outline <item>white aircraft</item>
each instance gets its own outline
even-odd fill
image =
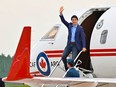
[[[43,87],[47,85],[45,84],[55,84],[55,86],[64,86],[68,84],[69,85],[75,85],[79,87],[96,87],[99,83],[116,83],[116,41],[115,36],[116,36],[115,32],[116,24],[116,7],[103,7],[99,8],[92,8],[83,13],[79,19],[79,23],[84,29],[86,35],[86,39],[87,43],[86,42],[87,48],[87,52],[83,53],[83,52],[78,55],[78,63],[77,67],[80,72],[81,76],[80,78],[63,78],[64,73],[65,75],[64,67],[62,61],[60,62],[63,50],[66,44],[67,36],[67,30],[65,26],[61,23],[56,25],[44,36],[41,39],[30,52],[30,47],[31,31],[31,27],[24,27],[20,41],[15,54],[14,57],[8,76],[5,78],[3,78],[4,81],[11,82],[25,83],[32,86],[33,87]],[[83,86],[78,85],[83,84]],[[70,53],[69,58],[71,55]]]

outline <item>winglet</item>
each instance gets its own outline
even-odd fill
[[[10,70],[8,74],[8,76],[6,80],[9,81],[18,80],[26,78],[32,78],[32,76],[30,76],[30,52],[31,38],[31,27],[29,26],[25,26],[27,27],[24,27],[22,34],[20,38],[20,40],[18,46],[16,50],[16,52],[13,58],[12,64],[11,65]]]

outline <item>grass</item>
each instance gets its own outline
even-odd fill
[[[18,85],[7,85],[4,87],[30,87],[30,86]]]
[[[22,84],[12,83],[5,83],[5,87],[30,87],[30,86]]]

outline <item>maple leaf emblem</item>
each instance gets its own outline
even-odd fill
[[[43,59],[41,59],[40,66],[43,68],[47,67],[46,66],[46,61],[45,63]]]

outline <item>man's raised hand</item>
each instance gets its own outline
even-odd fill
[[[62,14],[64,9],[63,6],[61,6],[59,11],[60,13],[61,16]]]

